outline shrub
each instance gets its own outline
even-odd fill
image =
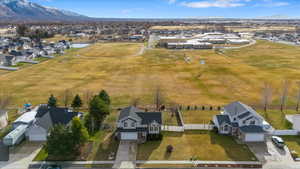
[[[168,145],[166,149],[167,154],[168,153],[172,153],[174,149],[172,145]]]
[[[161,134],[150,134],[147,136],[147,140],[150,141],[158,141],[163,139],[163,135]]]
[[[295,151],[291,151],[291,154],[294,159],[298,158],[299,156],[299,154]]]

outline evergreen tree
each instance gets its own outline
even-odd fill
[[[111,102],[110,97],[108,94],[105,90],[103,90],[99,93],[99,97],[104,101],[106,101],[104,102],[108,105],[110,105]]]
[[[48,100],[48,106],[51,107],[56,107],[57,105],[57,100],[52,93]]]
[[[63,158],[71,156],[74,156],[74,149],[75,151],[74,143],[72,138],[72,134],[73,133],[69,132],[69,129],[62,125],[55,125],[50,131],[50,133],[48,137],[47,136],[46,150],[49,155],[50,158]]]
[[[79,95],[77,94],[74,98],[72,103],[72,107],[75,109],[82,107],[82,101]]]
[[[92,131],[99,130],[102,123],[106,116],[107,115],[109,114],[109,107],[101,98],[97,96],[93,96],[95,97],[91,100],[89,107],[90,118],[92,125]]]
[[[74,146],[75,144],[78,148],[79,147],[85,143],[88,139],[89,136],[88,133],[87,129],[83,126],[79,118],[77,117],[75,117],[74,119],[73,117],[71,129],[72,133],[72,139],[74,142]]]

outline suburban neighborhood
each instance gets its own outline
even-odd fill
[[[300,23],[298,11],[299,2],[288,0],[253,1],[249,0],[187,0],[127,1],[114,0],[108,1],[78,1],[0,0],[0,169],[85,169],[89,168],[106,169],[158,169],[167,168],[192,169],[300,169]],[[278,11],[289,16],[275,15]]]

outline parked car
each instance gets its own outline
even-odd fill
[[[272,136],[272,142],[279,148],[284,148],[285,146],[284,140],[280,137],[276,136]]]
[[[51,165],[47,167],[45,168],[47,169],[61,169],[63,168],[59,165]]]

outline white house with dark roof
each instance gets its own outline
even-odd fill
[[[267,132],[267,130],[272,127],[267,123],[265,122],[264,118],[257,113],[253,108],[240,102],[234,102],[224,107],[223,112],[219,115],[214,116],[213,121],[220,134],[227,134],[235,136],[244,142],[261,142],[265,141],[265,136]]]
[[[162,116],[161,112],[146,112],[139,109],[133,106],[123,108],[120,112],[119,118],[117,122],[117,129],[116,136],[121,140],[128,140],[137,141],[141,143],[145,142],[147,140],[147,136],[150,135],[159,135],[161,131],[162,120]]]

